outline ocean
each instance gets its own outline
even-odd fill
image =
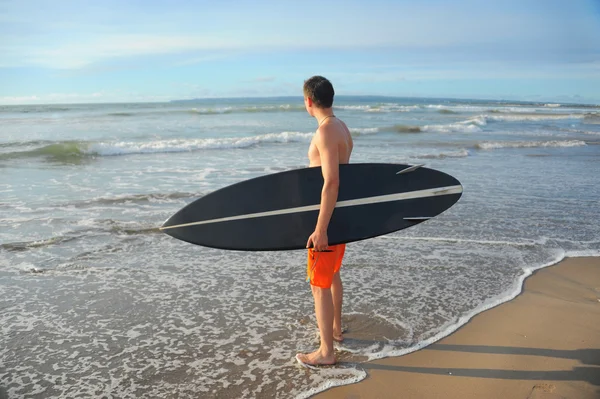
[[[306,251],[264,252],[225,251],[186,244],[157,231],[162,222],[186,204],[226,185],[262,175],[307,166],[307,149],[317,122],[305,112],[302,98],[210,99],[164,103],[0,106],[0,395],[16,398],[80,397],[115,398],[159,397],[164,398],[304,398],[332,386],[357,382],[367,375],[361,365],[368,360],[405,354],[423,347],[453,332],[476,314],[517,296],[525,277],[568,256],[600,256],[600,106],[499,101],[338,96],[333,112],[347,123],[356,141],[351,161],[420,164],[451,174],[462,182],[465,193],[456,205],[436,218],[406,230],[348,245],[342,271],[346,340],[338,348],[339,365],[314,371],[300,368],[293,359],[296,352],[314,350],[319,344],[310,286],[305,282]]]

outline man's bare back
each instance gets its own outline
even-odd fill
[[[310,167],[317,166],[321,166],[321,159],[319,151],[315,143],[315,138],[320,134],[327,134],[335,137],[335,142],[337,142],[339,164],[345,164],[349,163],[350,158],[353,147],[353,141],[349,130],[343,121],[334,116],[332,116],[327,118],[317,130],[315,136],[311,142],[308,152],[309,164]]]

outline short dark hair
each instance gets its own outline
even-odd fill
[[[319,108],[329,108],[332,106],[335,92],[331,83],[328,79],[321,76],[313,76],[305,81],[303,89],[304,91],[304,95],[312,100],[315,105]]]

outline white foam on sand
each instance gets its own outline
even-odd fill
[[[567,251],[565,255],[565,257],[600,257],[600,250],[581,250],[577,251]]]
[[[534,271],[557,264],[564,259],[566,254],[564,251],[559,251],[553,260],[544,264],[533,267],[523,267],[523,272],[514,284],[512,289],[500,295],[490,298],[470,312],[451,322],[447,323],[439,328],[436,334],[410,347],[401,349],[395,349],[391,347],[369,356],[369,361],[387,357],[393,357],[402,356],[424,348],[450,335],[468,322],[476,315],[516,298],[522,291],[524,282],[526,278],[532,275]]]
[[[366,371],[356,368],[351,368],[359,365],[350,365],[348,368],[340,367],[325,369],[326,368],[309,371],[312,373],[311,378],[312,382],[316,384],[316,386],[295,396],[296,399],[306,399],[318,393],[334,387],[356,383],[361,381],[367,377]]]

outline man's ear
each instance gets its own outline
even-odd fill
[[[306,101],[308,106],[311,107],[313,106],[313,102],[311,98],[310,97],[306,97]]]

